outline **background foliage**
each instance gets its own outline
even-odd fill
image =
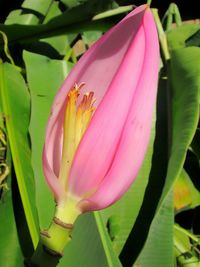
[[[126,194],[113,206],[102,211],[83,215],[76,222],[72,240],[65,250],[64,255],[58,266],[106,267],[117,266],[167,267],[176,266],[199,266],[200,202],[199,162],[200,158],[199,102],[200,68],[200,27],[198,21],[190,20],[196,18],[194,4],[191,12],[192,0],[186,11],[181,1],[179,10],[176,4],[167,5],[156,0],[151,6],[158,8],[160,17],[154,12],[159,34],[161,50],[161,64],[157,103],[148,152],[136,181]],[[44,141],[45,127],[53,99],[58,89],[73,66],[84,52],[107,30],[122,18],[137,5],[145,2],[140,1],[66,0],[29,0],[21,1],[1,1],[0,48],[0,222],[0,266],[9,267],[22,266],[23,258],[30,257],[37,245],[39,237],[39,230],[47,227],[53,215],[54,203],[52,196],[47,187],[43,176],[41,158],[42,148]]]

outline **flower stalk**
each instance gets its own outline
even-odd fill
[[[178,266],[183,267],[181,266],[194,267],[198,267],[200,266],[199,257],[199,251],[196,247],[199,243],[199,238],[194,235],[188,231],[176,224],[174,226],[174,249]],[[191,238],[192,242],[190,244],[190,240]]]
[[[68,244],[71,239],[71,232],[73,228],[74,221],[75,221],[79,214],[78,210],[74,207],[73,200],[70,204],[69,201],[62,206],[56,206],[55,216],[54,217],[49,228],[41,231],[40,235],[41,235],[39,243],[36,250],[31,258],[25,261],[25,265],[28,267],[45,267],[43,266],[53,267],[57,265],[60,259],[63,255],[64,248]]]
[[[162,53],[163,53],[163,56],[166,63],[170,58],[170,56],[167,40],[167,38],[163,28],[162,25],[160,18],[158,14],[158,10],[154,8],[153,7],[152,11],[156,24],[158,32],[159,39]]]

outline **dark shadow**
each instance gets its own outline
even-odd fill
[[[14,169],[12,167],[12,179],[11,183],[12,191],[12,196],[14,213],[16,224],[18,235],[19,240],[23,254],[26,257],[30,257],[34,251],[28,227],[26,220],[22,203],[20,196],[18,185],[16,179],[16,177],[14,173]]]
[[[24,49],[31,52],[39,54],[44,55],[52,59],[61,59],[64,57],[60,55],[58,51],[49,44],[45,42],[41,41],[36,41],[38,42],[33,42],[28,44],[24,44],[23,49]]]
[[[32,14],[36,16],[37,18],[38,16],[39,22],[39,23],[43,23],[42,22],[45,18],[46,17],[42,14],[32,9],[24,8],[23,8],[21,12],[22,15],[29,14],[31,15]]]
[[[161,196],[163,187],[165,182],[167,172],[168,156],[168,126],[167,101],[168,96],[167,94],[166,83],[167,83],[166,79],[160,79],[157,100],[157,113],[156,130],[156,134],[154,144],[154,151],[152,159],[152,166],[149,177],[149,181],[146,189],[145,194],[142,205],[135,223],[127,240],[120,255],[120,259],[124,267],[131,267],[137,258],[139,254],[142,249],[147,238],[151,223],[155,215],[159,200]],[[161,77],[166,77],[165,73],[162,71]]]
[[[192,226],[195,214],[195,209],[191,209],[189,210],[183,211],[177,214],[176,214],[175,218],[175,222],[181,226],[182,227],[189,230],[190,229],[192,229]]]
[[[195,187],[200,191],[200,182],[199,178],[200,176],[200,172],[199,161],[196,156],[192,151],[188,150],[187,152],[186,159],[184,164],[184,168],[188,174],[192,181]]]
[[[166,1],[156,0],[152,0],[152,2],[151,7],[159,9],[159,13],[161,16],[162,17],[164,15],[170,4],[172,2],[177,4],[180,10],[181,15],[184,21],[185,20],[190,19],[199,18],[199,2],[195,0],[186,1],[180,0],[175,0],[171,1],[171,0]],[[146,3],[142,0],[117,0],[115,1],[121,5],[126,5],[133,4],[138,6],[143,4]]]
[[[23,1],[24,0],[14,0],[16,1],[10,0],[0,0],[0,23],[3,23],[8,15],[12,10],[19,9]]]

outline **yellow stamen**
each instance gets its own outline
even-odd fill
[[[80,90],[84,83],[82,83],[79,85],[75,84],[73,88],[69,92],[64,121],[63,134],[63,146],[61,164],[60,168],[59,179],[62,184],[67,191],[67,181],[69,173],[75,153],[78,146],[88,126],[92,116],[94,109],[93,105],[94,103],[93,92],[86,93],[83,97],[80,103],[77,108],[77,100],[80,93]]]

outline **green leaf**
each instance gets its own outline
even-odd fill
[[[191,247],[189,236],[187,235],[187,231],[183,228],[182,228],[179,226],[175,224],[174,229],[174,236],[179,242],[186,250],[183,252],[190,251]],[[176,247],[176,244],[175,245]]]
[[[32,240],[34,246],[36,246],[38,241],[38,229],[37,214],[34,203],[34,184],[32,168],[30,162],[30,152],[27,128],[29,123],[29,115],[30,107],[29,96],[27,88],[21,74],[17,71],[15,67],[7,63],[3,64],[0,64],[0,92],[3,110],[6,121],[6,126],[15,170],[19,189],[30,233]]]
[[[48,37],[50,38],[39,39],[40,43],[38,43],[34,42],[33,44],[29,45],[29,50],[33,49],[40,48],[40,53],[43,52],[43,54],[47,50],[46,46],[44,47],[45,51],[44,52],[42,51],[41,47],[41,42],[44,43],[50,44],[59,54],[64,55],[65,55],[70,48],[69,44],[66,33],[65,35],[56,36]],[[13,10],[9,15],[6,20],[5,23],[7,25],[17,24],[26,25],[34,25],[41,24],[38,17],[37,17],[33,14],[29,14],[27,10],[26,13],[22,10]],[[42,24],[45,24],[53,18],[62,14],[61,10],[59,8],[59,2],[52,2],[52,3],[45,11],[46,16],[45,17],[42,22]],[[40,3],[39,1],[38,4]]]
[[[121,266],[121,264],[115,254],[113,250],[113,249],[110,238],[103,222],[103,220],[100,213],[98,212],[94,212],[94,216],[96,221],[96,223],[99,233],[99,237],[100,235],[102,245],[104,250],[107,262],[107,264],[109,267],[113,266],[114,267]]]
[[[5,25],[19,24],[26,25],[34,25],[38,23],[39,21],[38,17],[33,14],[24,14],[22,10],[18,9],[16,9],[9,13],[8,17],[6,18]]]
[[[200,46],[200,29],[196,32],[190,37],[186,40],[186,46]]]
[[[172,122],[171,126],[172,132],[171,146],[167,171],[166,181],[158,207],[156,216],[151,226],[149,235],[151,235],[154,228],[154,222],[161,211],[163,204],[172,187],[174,182],[180,174],[183,167],[184,161],[186,156],[186,152],[193,138],[197,126],[199,113],[198,100],[198,89],[200,76],[198,71],[200,66],[196,66],[196,62],[200,55],[200,49],[193,47],[192,47],[175,50],[171,55],[170,73],[171,81],[171,106]],[[164,266],[165,262],[164,260],[162,266]]]
[[[167,38],[170,50],[173,50],[185,47],[187,39],[199,31],[200,27],[200,25],[196,24],[184,24],[172,30],[167,32]]]
[[[81,2],[85,2],[88,0],[61,0],[62,3],[68,8],[69,8],[76,7],[74,6],[80,5]]]
[[[109,2],[101,0],[102,1],[89,1],[66,11],[61,15],[57,16],[44,25],[8,25],[0,24],[0,30],[6,33],[8,37],[10,45],[16,43],[23,43],[27,42],[31,43],[35,40],[52,36],[56,36],[65,33],[79,33],[80,31],[93,30],[98,30],[105,31],[111,27],[117,20],[108,18],[96,20],[91,22],[91,20],[94,15],[107,9]],[[2,46],[2,43],[0,39],[0,46]]]
[[[88,32],[83,32],[82,37],[83,40],[86,45],[90,45],[96,41],[102,34],[102,32],[100,31],[86,31]]]
[[[15,223],[15,218],[13,209],[12,196],[11,181],[11,177],[10,174],[6,181],[8,188],[4,194],[3,195],[1,200],[0,201],[0,222],[1,220],[0,234],[1,238],[0,243],[0,266],[11,267],[18,267],[23,261],[23,257],[18,238],[17,229]]]
[[[15,218],[14,214],[12,197],[11,176],[10,172],[11,168],[11,157],[10,152],[7,145],[6,138],[6,130],[4,127],[2,109],[0,103],[0,160],[0,164],[6,164],[8,172],[8,175],[4,177],[3,185],[1,180],[2,176],[0,178],[0,219],[1,223],[0,232],[1,239],[0,240],[0,266],[17,267],[19,263],[23,261],[22,251],[21,251],[19,242],[18,238],[17,229],[15,223]],[[0,170],[0,175],[2,175],[2,171],[3,167]],[[4,150],[1,149],[4,148]]]
[[[172,136],[171,151],[169,160],[168,169],[165,188],[161,201],[165,198],[166,193],[169,192],[172,185],[176,178],[180,175],[184,162],[186,155],[187,150],[194,136],[197,127],[199,116],[199,95],[200,73],[200,49],[195,47],[189,47],[180,49],[174,51],[171,55],[170,73],[172,90],[171,93],[171,103],[172,123],[171,127],[172,131]]]
[[[128,256],[131,252],[131,246],[137,242],[137,246],[132,253],[132,259],[128,259],[134,262],[135,258],[145,242],[149,227],[151,225],[149,235],[150,237],[157,217],[161,211],[164,202],[172,187],[174,182],[181,172],[186,155],[186,152],[194,136],[198,121],[199,110],[198,101],[199,73],[199,66],[196,65],[196,62],[200,62],[199,57],[199,49],[194,47],[189,47],[176,50],[171,54],[171,63],[168,74],[162,73],[163,80],[160,80],[158,98],[156,135],[154,151],[150,176],[142,207],[141,208],[135,224],[124,248],[121,254],[122,263],[125,263]],[[169,89],[167,85],[167,76],[171,78],[171,102],[169,106]],[[152,224],[151,223],[155,212],[157,208],[157,214]],[[172,131],[171,143],[168,135],[169,131]],[[161,238],[160,240],[160,246],[164,245]],[[169,121],[169,113],[173,115]],[[162,266],[166,263],[164,259]],[[169,160],[166,158],[169,154]],[[157,204],[159,200],[159,205]]]
[[[0,105],[0,128],[3,129],[4,129],[4,125],[3,114],[1,104]]]
[[[65,55],[70,48],[70,47],[66,33],[65,35],[56,36],[48,37],[50,38],[41,39],[40,41],[50,44],[51,46],[59,52],[59,54],[64,55]],[[61,14],[62,14],[60,9],[59,8],[59,2],[53,2],[48,11],[47,15],[44,20],[43,24],[47,23],[48,21],[57,16]]]
[[[173,194],[171,193],[165,198],[164,202],[155,217],[152,223],[148,237],[147,241],[137,263],[139,266],[148,267],[162,266],[163,267],[169,267],[173,266],[174,261],[173,236],[174,217],[173,206]]]
[[[180,174],[174,185],[174,205],[177,211],[178,210],[185,208],[193,208],[200,205],[200,195],[199,191],[195,188],[190,178],[185,170],[183,169]]]
[[[111,241],[106,230],[100,215],[98,212],[93,213],[88,213],[79,217],[74,226],[72,234],[72,239],[65,249],[63,258],[58,266],[59,267],[71,266],[76,267],[103,267],[120,267],[121,265],[117,257],[114,253],[112,247]]]
[[[45,16],[53,1],[53,0],[25,0],[22,5],[22,8],[24,8],[28,9],[33,10],[40,13]]]
[[[26,12],[22,10],[13,10],[9,15],[6,20],[5,23],[7,25],[17,24],[26,25],[34,25],[41,24],[41,20],[40,22],[39,19],[36,15]],[[69,43],[66,34],[64,35],[58,36],[54,36],[47,38],[46,38],[39,40],[43,43],[47,43],[51,45],[59,54],[64,55],[66,54],[68,49],[70,49]],[[45,7],[47,8],[45,9],[44,10],[44,5],[41,5],[41,1],[34,1],[35,5],[37,3],[36,8],[35,6],[36,11],[41,10],[39,9],[43,8],[43,13],[47,14],[46,15],[42,22],[42,24],[45,24],[53,18],[62,14],[61,10],[59,8],[59,2],[53,2]],[[38,45],[41,48],[40,44],[34,43],[29,47],[29,50],[34,48],[35,50]],[[27,3],[24,2],[25,5],[27,5],[29,1],[26,1]],[[28,11],[31,12],[31,10]]]
[[[43,24],[47,23],[49,21],[55,17],[61,15],[62,13],[59,7],[59,3],[57,2],[53,2],[49,8],[48,7],[48,11],[44,19]]]
[[[147,242],[147,246],[154,228],[155,221],[157,217],[162,211],[162,207],[175,181],[180,174],[183,167],[184,161],[186,156],[186,152],[194,136],[198,121],[199,110],[198,103],[198,91],[200,75],[199,74],[199,66],[196,66],[196,62],[200,55],[200,49],[193,47],[189,47],[176,50],[171,54],[171,62],[169,71],[171,79],[171,104],[167,109],[171,108],[172,119],[171,124],[172,135],[171,138],[171,145],[167,171],[166,180],[157,210],[157,214],[151,226]],[[166,260],[163,260],[162,266],[164,266]],[[163,246],[163,241],[160,237],[160,241]]]

